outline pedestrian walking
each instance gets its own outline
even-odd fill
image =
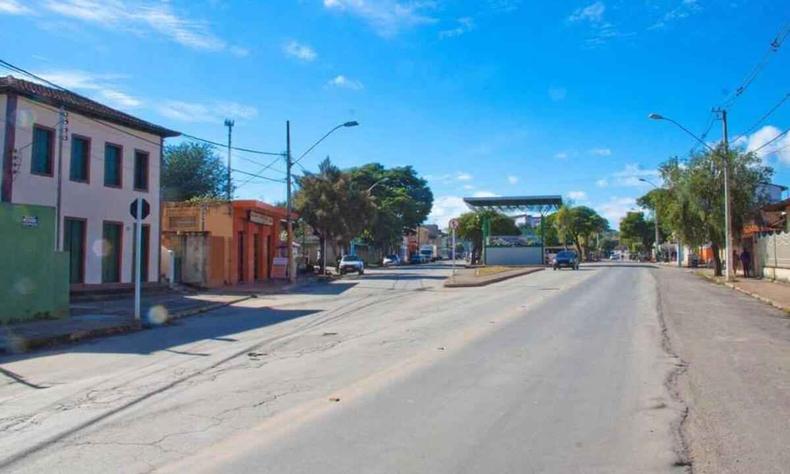
[[[746,278],[750,277],[751,273],[751,257],[750,253],[748,249],[744,249],[740,255],[740,258],[743,270],[744,276]]]

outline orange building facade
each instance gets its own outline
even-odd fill
[[[162,212],[162,245],[173,253],[174,277],[176,282],[196,286],[210,288],[243,283],[248,284],[269,280],[272,276],[273,261],[281,246],[281,222],[286,216],[286,210],[255,200],[239,200],[230,202],[188,203],[166,203]]]

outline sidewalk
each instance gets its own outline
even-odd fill
[[[309,278],[293,284],[285,282],[271,282],[255,285],[239,285],[201,292],[189,292],[169,291],[164,293],[144,294],[141,300],[141,314],[143,321],[136,321],[133,314],[134,304],[132,295],[125,295],[117,298],[74,302],[70,305],[71,317],[62,319],[39,320],[16,324],[0,326],[0,353],[16,353],[93,338],[141,330],[150,318],[159,324],[205,312],[244,301],[261,295],[283,293],[314,283],[314,279]]]
[[[449,276],[443,285],[450,288],[465,287],[478,287],[506,280],[512,278],[525,275],[543,270],[546,267],[540,266],[538,267],[491,267],[469,268],[461,268],[457,270],[455,277]]]
[[[790,284],[761,279],[737,277],[735,282],[726,282],[722,277],[713,277],[713,270],[709,269],[701,269],[697,273],[712,281],[719,283],[746,294],[785,311],[790,314]]]

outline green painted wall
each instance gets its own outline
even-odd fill
[[[54,251],[55,211],[50,207],[0,203],[0,323],[15,322],[39,318],[66,317],[69,309],[68,253]],[[27,220],[28,226],[22,224]]]

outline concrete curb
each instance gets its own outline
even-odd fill
[[[480,287],[518,277],[544,270],[544,267],[533,267],[524,269],[518,272],[503,272],[505,275],[492,275],[491,278],[479,281],[473,281],[465,283],[460,283],[451,281],[451,277],[445,280],[444,287],[451,288]]]
[[[719,281],[714,277],[709,276],[698,271],[698,275],[714,283],[722,285],[746,295],[750,296],[762,302],[770,305],[785,312],[790,316],[790,307],[784,306],[776,301],[753,292],[743,289],[732,283],[723,281]]]
[[[29,338],[7,334],[0,336],[0,353],[11,354],[25,353],[33,350],[80,342],[97,338],[130,333],[144,329],[146,325],[137,321],[129,321],[117,325],[91,329],[76,329],[67,333]],[[168,322],[208,312],[257,297],[256,295],[247,295],[229,301],[209,303],[169,314]]]

